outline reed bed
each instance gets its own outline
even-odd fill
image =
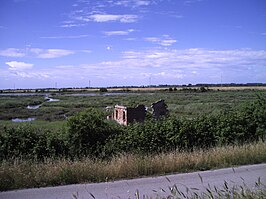
[[[23,188],[51,186],[77,183],[100,182],[129,178],[135,178],[145,176],[162,175],[172,173],[178,173],[192,171],[204,170],[228,167],[238,165],[253,164],[266,162],[266,141],[261,141],[255,143],[240,145],[217,147],[206,150],[195,150],[192,152],[180,152],[176,151],[172,152],[149,155],[123,154],[113,157],[109,160],[94,159],[86,158],[77,160],[59,159],[47,159],[42,162],[17,159],[0,162],[0,191]]]

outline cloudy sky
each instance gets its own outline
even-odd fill
[[[242,83],[259,82],[266,83],[266,0],[260,0],[66,0],[0,0],[0,88],[29,88],[52,87],[121,86],[159,84],[218,83]]]

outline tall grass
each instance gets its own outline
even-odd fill
[[[142,199],[140,198],[147,199],[185,199],[183,198],[190,199],[265,199],[266,197],[266,185],[265,185],[260,182],[260,177],[256,183],[255,181],[255,185],[252,189],[245,184],[245,182],[244,181],[242,185],[236,185],[230,186],[228,182],[226,181],[225,180],[223,186],[218,188],[215,186],[208,185],[206,189],[202,191],[196,188],[192,188],[186,187],[186,191],[180,190],[176,185],[170,186],[166,190],[162,189],[159,191],[154,190],[157,196],[155,198],[147,195],[143,195],[143,197],[141,197],[141,193],[137,190],[135,193],[135,198],[138,199]],[[79,198],[75,195],[73,195],[73,198]]]
[[[125,178],[134,178],[142,176],[161,175],[168,173],[186,172],[191,171],[227,167],[238,165],[253,164],[266,162],[266,142],[260,141],[260,142],[237,146],[230,146],[218,147],[207,150],[197,150],[193,152],[173,152],[142,156],[130,154],[122,154],[107,160],[84,158],[80,160],[73,161],[65,159],[51,160],[53,159],[47,159],[43,162],[15,159],[1,162],[0,167],[0,191],[23,188],[36,187],[77,183],[110,181]]]

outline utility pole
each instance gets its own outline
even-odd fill
[[[221,88],[222,86],[222,71],[221,73]]]

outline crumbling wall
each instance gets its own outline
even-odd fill
[[[111,117],[109,115],[108,119],[111,119],[116,121],[120,124],[123,125],[127,125],[131,123],[138,122],[143,122],[145,121],[146,113],[146,107],[143,105],[138,105],[137,107],[131,108],[133,107],[128,107],[116,105],[114,109],[113,113]],[[168,114],[167,106],[163,99],[159,101],[152,104],[153,115],[155,119],[159,119],[159,118]]]
[[[139,122],[143,122],[145,121],[146,111],[145,106],[143,105],[138,105],[137,107],[133,108],[127,108],[127,121],[128,123]]]
[[[161,100],[152,104],[153,113],[152,113],[155,119],[158,119],[163,116],[167,115],[169,111],[168,112],[167,106],[164,100]]]
[[[128,121],[127,116],[127,107],[123,106],[120,106],[116,105],[113,113],[113,119],[119,123],[119,124],[126,125],[128,124],[127,119]]]
[[[116,121],[120,124],[125,125],[127,125],[134,122],[144,122],[146,113],[145,106],[143,105],[138,105],[138,106],[134,108],[130,108],[123,106],[116,105],[114,109],[113,116],[112,114],[112,119]]]

